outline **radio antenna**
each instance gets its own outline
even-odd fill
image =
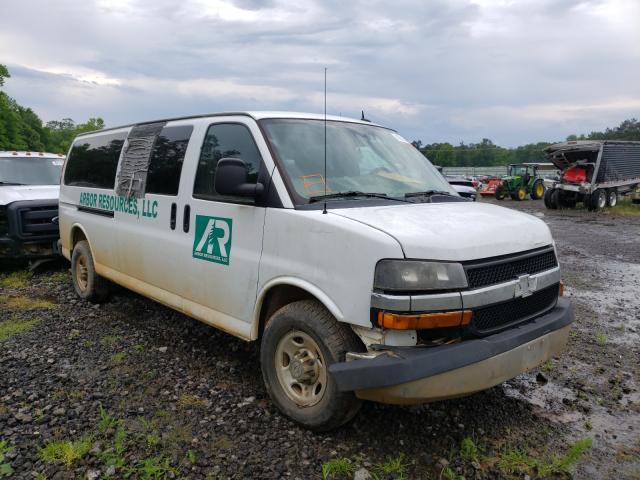
[[[327,214],[326,202],[327,188],[327,66],[324,69],[324,194],[325,198],[324,203],[323,214]]]

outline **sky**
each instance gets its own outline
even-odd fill
[[[640,0],[327,0],[321,1],[237,0],[0,0],[0,63],[7,66],[12,76],[3,89],[21,104],[33,108],[44,121],[72,118],[78,123],[99,115],[111,126],[161,118],[223,111],[280,110],[322,113],[324,67],[328,68],[327,113],[359,118],[362,109],[370,120],[398,130],[406,139],[433,142],[470,143],[486,138],[506,147],[569,136],[615,126],[627,118],[640,118]]]

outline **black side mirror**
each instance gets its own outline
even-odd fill
[[[238,158],[223,158],[218,161],[215,176],[215,191],[222,195],[250,197],[258,197],[264,192],[264,185],[260,183],[247,183],[248,172],[247,167],[244,161]]]

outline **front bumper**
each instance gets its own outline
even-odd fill
[[[41,259],[53,257],[59,255],[57,240],[45,240],[25,242],[9,237],[0,238],[0,259]]]
[[[570,325],[573,320],[572,306],[568,300],[560,298],[555,308],[548,313],[533,320],[487,337],[436,347],[384,347],[384,353],[374,358],[353,360],[332,365],[330,371],[340,391],[354,391],[358,397],[385,403],[408,404],[427,402],[462,396],[490,388],[538,366],[562,351],[567,343]]]

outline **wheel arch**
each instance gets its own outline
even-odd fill
[[[280,308],[295,301],[306,299],[313,299],[320,303],[340,322],[344,322],[344,315],[340,309],[322,289],[306,281],[296,277],[281,277],[272,280],[263,286],[259,292],[256,300],[256,304],[254,312],[254,320],[251,332],[251,340],[256,340],[261,336],[264,326],[272,314]]]

